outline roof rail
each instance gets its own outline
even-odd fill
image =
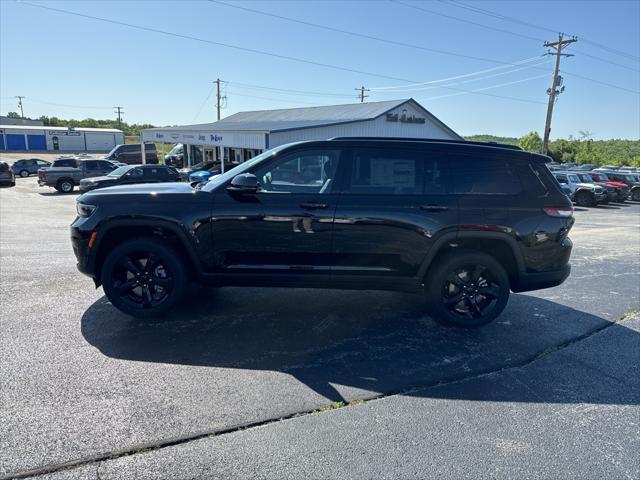
[[[360,140],[371,141],[407,141],[431,143],[444,143],[468,145],[488,146],[489,147],[502,148],[514,150],[522,150],[519,146],[508,144],[503,144],[495,142],[484,142],[460,140],[448,139],[424,138],[400,137],[334,137],[329,139],[329,141],[343,140],[354,141]]]

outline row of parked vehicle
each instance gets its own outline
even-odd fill
[[[630,198],[635,201],[640,201],[640,173],[636,173],[634,169],[612,169],[604,167],[587,170],[582,165],[582,168],[573,168],[568,170],[554,169],[552,164],[550,169],[560,184],[563,190],[572,200],[578,206],[588,207],[611,202],[624,202]]]

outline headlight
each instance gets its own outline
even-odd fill
[[[77,212],[78,216],[83,217],[88,217],[95,211],[97,207],[93,205],[84,204],[79,202],[76,203]]]

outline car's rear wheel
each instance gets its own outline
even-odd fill
[[[28,177],[30,173],[29,172],[28,170],[24,169],[19,172],[20,177],[24,177],[22,178]]]
[[[62,180],[58,181],[56,190],[57,190],[63,193],[68,193],[72,192],[74,188],[74,184],[72,180],[68,179],[60,179]]]
[[[585,191],[581,191],[576,194],[575,198],[575,202],[578,206],[585,207],[593,206],[596,203],[592,194]]]
[[[491,322],[500,315],[508,302],[510,286],[507,273],[497,260],[484,253],[469,251],[458,251],[443,258],[429,271],[425,280],[427,301],[434,320],[444,325],[465,328],[478,328]]]
[[[139,238],[122,243],[112,250],[105,260],[101,274],[101,281],[106,295],[114,306],[128,315],[145,318],[160,316],[172,308],[184,295],[188,279],[186,267],[175,251],[160,241],[152,238]]]
[[[632,199],[635,201],[640,201],[640,189],[637,189],[632,192]]]

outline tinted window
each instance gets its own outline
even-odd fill
[[[38,165],[42,166],[46,166],[51,164],[50,163],[46,161],[42,160],[37,160]]]
[[[287,155],[253,172],[258,178],[261,193],[326,193],[330,191],[337,167],[339,156],[339,150],[310,150]]]
[[[144,174],[145,178],[159,180],[157,179],[162,179],[166,177],[167,176],[166,169],[165,169],[161,167],[155,167],[153,168],[145,168],[144,170]]]
[[[414,150],[376,149],[354,149],[349,185],[346,190],[350,193],[363,194],[395,195],[408,194],[433,194],[444,193],[443,163],[441,157]]]
[[[105,161],[98,161],[99,167],[104,170],[109,170],[113,169],[114,165],[109,162]]]
[[[479,155],[468,155],[450,154],[454,183],[454,192],[464,194],[493,194],[512,195],[520,193],[522,189],[513,161],[499,158],[490,158]]]
[[[580,183],[580,181],[577,175],[568,175],[568,179],[569,179],[571,183]]]
[[[77,166],[77,161],[74,159],[63,159],[61,160],[55,160],[53,166],[56,167],[71,167],[76,168]]]
[[[99,170],[101,169],[101,162],[97,161],[89,160],[84,162],[85,169],[90,171]]]

